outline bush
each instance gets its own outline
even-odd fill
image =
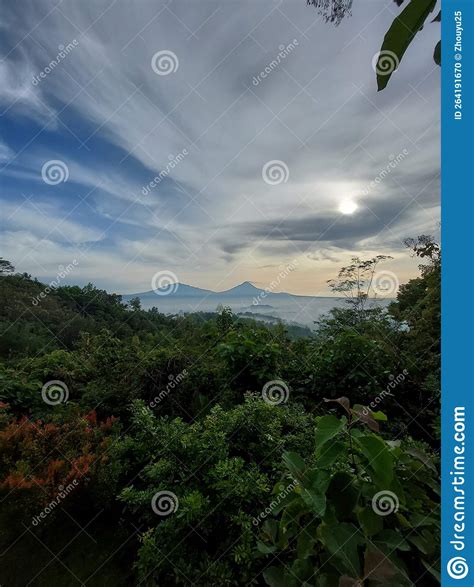
[[[4,415],[0,437],[0,491],[4,500],[3,514],[14,517],[13,528],[18,531],[23,521],[31,522],[31,516],[42,511],[44,507],[57,499],[59,494],[71,484],[75,489],[67,499],[78,503],[90,489],[100,494],[99,486],[106,497],[106,502],[111,496],[109,484],[104,477],[106,471],[104,467],[108,460],[108,452],[119,425],[112,416],[101,423],[94,412],[80,414],[74,407],[47,422],[40,420],[32,420],[26,417],[11,419]]]
[[[382,412],[374,413],[359,405],[350,408],[348,398],[338,398],[338,402],[345,408],[346,416],[339,418],[329,414],[318,419],[315,436],[315,463],[310,465],[298,454],[288,451],[282,456],[288,472],[275,487],[272,511],[273,517],[263,522],[258,549],[269,565],[264,574],[267,584],[273,587],[296,587],[300,585],[334,587],[363,585],[374,586],[381,585],[397,587],[413,585],[423,577],[423,585],[437,584],[439,580],[439,482],[437,470],[431,459],[412,441],[386,441],[377,433],[379,420],[386,419]],[[285,565],[273,565],[278,560]]]
[[[201,420],[188,424],[179,419],[157,418],[140,401],[134,404],[134,433],[122,440],[114,453],[115,459],[123,465],[123,474],[132,476],[132,480],[119,497],[126,503],[134,522],[144,529],[143,542],[138,559],[139,579],[150,584],[164,584],[235,585],[248,584],[259,571],[259,563],[254,551],[254,533],[251,520],[264,508],[272,487],[281,474],[280,459],[284,450],[296,450],[309,457],[312,449],[311,432],[315,421],[300,408],[273,406],[254,396],[247,396],[245,403],[228,412],[217,406]],[[151,506],[152,498],[159,492],[172,492],[179,504],[176,512],[166,517],[157,516]]]

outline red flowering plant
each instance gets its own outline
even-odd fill
[[[75,406],[48,421],[30,419],[24,416],[20,418],[8,418],[8,405],[2,403],[0,410],[0,493],[5,509],[11,513],[26,519],[50,504],[65,500],[80,500],[90,488],[102,483],[100,466],[108,461],[108,453],[119,426],[116,418],[110,417],[103,421],[98,421],[95,411],[82,415]]]

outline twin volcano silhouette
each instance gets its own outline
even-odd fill
[[[226,298],[252,298],[256,297],[267,298],[289,298],[314,297],[312,296],[303,296],[281,292],[273,292],[258,288],[248,281],[246,281],[230,289],[218,292],[196,287],[182,283],[178,283],[165,287],[140,293],[123,295],[124,301],[133,297],[148,298],[153,296],[166,294],[167,297],[178,298],[207,298],[218,297],[219,299]]]

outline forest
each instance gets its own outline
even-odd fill
[[[371,271],[385,258],[355,259],[330,284],[334,292],[347,298],[346,308],[334,310],[318,322],[315,332],[289,333],[284,324],[270,325],[233,315],[225,306],[213,314],[163,315],[159,306],[145,312],[137,299],[125,305],[119,297],[90,285],[49,287],[27,274],[17,273],[9,261],[1,260],[0,294],[1,322],[0,353],[0,517],[1,583],[5,585],[160,585],[310,587],[439,585],[440,248],[430,236],[421,236],[406,242],[419,263],[419,276],[402,285],[389,307],[369,303]]]

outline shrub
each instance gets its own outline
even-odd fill
[[[331,414],[318,418],[315,437],[315,464],[309,464],[295,452],[287,452],[282,456],[288,472],[273,490],[274,496],[285,495],[282,500],[274,500],[273,517],[262,524],[258,549],[269,565],[264,574],[267,584],[273,587],[295,587],[301,585],[328,587],[373,586],[381,585],[397,587],[413,585],[423,577],[423,585],[435,584],[440,580],[437,566],[439,546],[439,478],[433,461],[411,441],[386,441],[378,433],[378,421],[386,418],[381,412],[373,413],[358,404],[351,408],[346,397],[338,400],[347,413],[341,419]],[[275,561],[285,562],[275,566]]]
[[[123,466],[123,473],[132,476],[132,480],[120,495],[133,517],[133,522],[144,528],[138,561],[139,579],[150,584],[166,584],[233,585],[248,584],[259,571],[259,564],[254,551],[254,535],[252,520],[264,508],[272,487],[281,474],[280,459],[284,450],[296,450],[309,457],[312,449],[311,432],[315,421],[298,407],[272,406],[253,396],[247,396],[245,403],[227,411],[218,406],[201,420],[188,424],[179,419],[157,418],[140,402],[134,403],[134,433],[126,437],[114,451],[115,457]],[[155,494],[163,491],[172,492],[179,503],[177,510],[167,517],[157,516],[150,505]]]
[[[99,422],[94,411],[87,414],[80,414],[74,407],[68,411],[47,422],[40,420],[32,420],[26,417],[9,419],[3,418],[3,426],[0,432],[0,488],[4,501],[3,513],[14,513],[16,518],[14,525],[18,529],[23,520],[31,521],[31,516],[38,513],[47,505],[57,499],[58,494],[71,484],[77,488],[69,498],[79,502],[85,491],[92,487],[97,491],[97,486],[105,473],[104,467],[108,460],[108,452],[119,425],[112,416]],[[103,493],[110,499],[110,490],[107,479],[103,481],[102,486]]]

